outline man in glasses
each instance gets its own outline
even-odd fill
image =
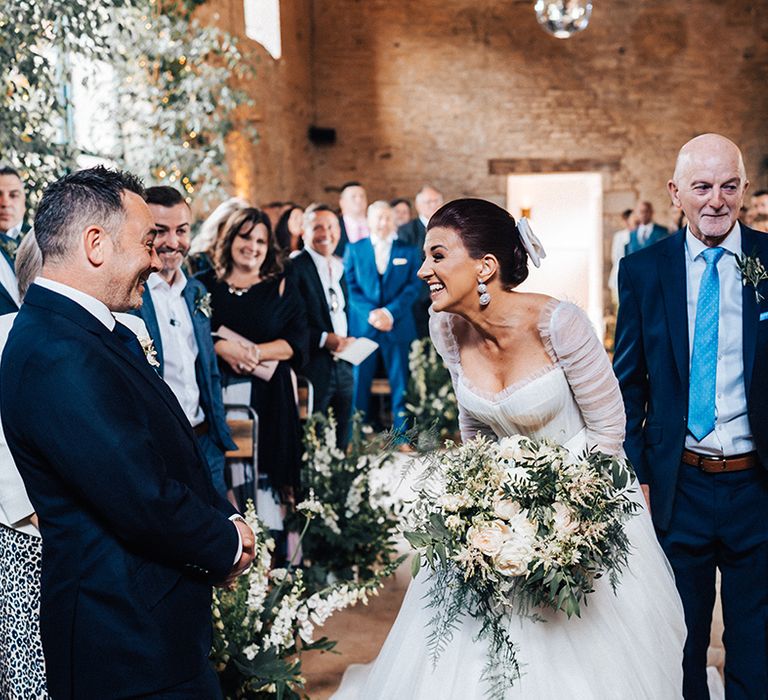
[[[337,216],[329,206],[314,203],[305,210],[303,222],[304,250],[290,261],[290,274],[296,283],[305,302],[310,332],[310,358],[302,373],[313,383],[315,395],[314,410],[324,413],[331,407],[337,420],[337,443],[339,448],[345,449],[349,440],[349,423],[351,415],[354,378],[352,365],[347,362],[335,359],[334,354],[346,348],[355,338],[348,338],[348,296],[342,260],[333,254],[340,237],[340,224]]]

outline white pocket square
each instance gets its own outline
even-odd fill
[[[407,258],[395,258],[392,260],[392,264],[396,266],[402,265],[406,265],[408,262]]]
[[[759,320],[759,321],[763,321],[767,319],[768,319],[768,311],[760,313]]]

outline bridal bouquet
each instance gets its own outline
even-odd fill
[[[606,575],[615,589],[630,548],[623,524],[638,509],[629,496],[634,475],[623,460],[592,450],[576,458],[562,446],[514,435],[495,443],[481,436],[433,457],[420,486],[405,536],[416,551],[411,570],[415,577],[424,563],[433,570],[429,601],[434,610],[428,642],[433,663],[447,646],[461,616],[467,612],[481,621],[480,637],[489,641],[489,655],[484,677],[489,684],[491,697],[503,697],[504,691],[520,677],[517,649],[504,621],[505,614],[518,614],[540,619],[544,608],[563,612],[566,616],[579,615],[597,578]]]

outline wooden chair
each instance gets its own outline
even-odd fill
[[[305,376],[297,375],[297,397],[299,417],[302,422],[306,421],[314,412],[314,388],[312,382]]]

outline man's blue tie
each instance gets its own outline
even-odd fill
[[[705,249],[701,254],[707,264],[702,276],[697,301],[693,347],[690,372],[688,429],[699,442],[715,428],[715,410],[720,290],[717,264],[725,251],[719,247]]]

